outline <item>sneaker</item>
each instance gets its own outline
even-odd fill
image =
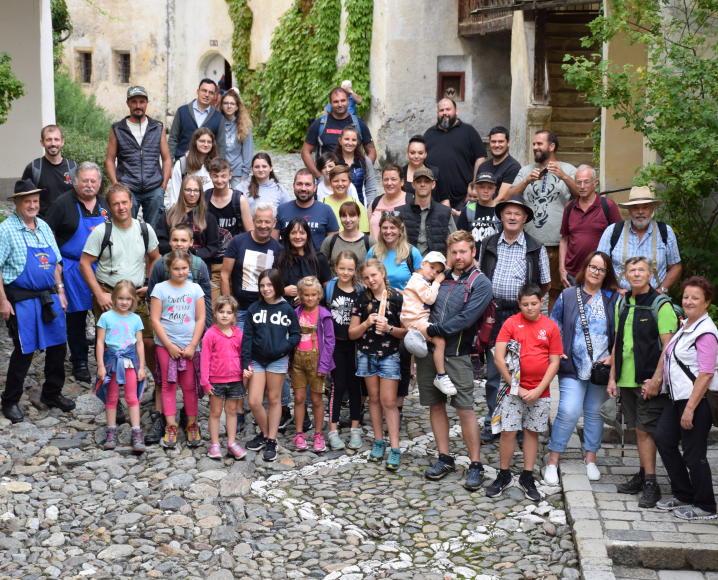
[[[512,482],[512,476],[511,472],[507,470],[505,471],[501,470],[494,481],[486,490],[486,496],[492,498],[500,496],[503,492]]]
[[[308,411],[307,409],[307,413],[305,415],[303,423],[303,430],[305,433],[309,431],[314,427],[313,422],[309,415]]]
[[[116,448],[117,444],[117,426],[111,427],[106,427],[106,438],[102,447],[106,450],[112,450]]]
[[[370,454],[368,460],[375,463],[379,462],[383,460],[386,448],[386,441],[382,440],[374,440]]]
[[[246,453],[245,449],[239,444],[236,441],[227,445],[227,455],[231,456],[236,460],[240,460],[245,457]]]
[[[555,486],[559,485],[558,466],[556,465],[547,464],[544,469],[543,479],[546,484],[551,486]],[[593,464],[595,468],[595,464]]]
[[[542,496],[536,487],[533,475],[529,475],[524,477],[522,473],[522,477],[519,478],[519,484],[520,488],[524,491],[526,498],[535,501],[540,501]]]
[[[425,339],[421,332],[415,329],[410,329],[406,334],[404,338],[404,345],[407,351],[419,358],[425,358],[428,354],[428,347]]]
[[[146,449],[144,438],[141,429],[131,429],[131,441],[132,449],[133,453],[138,454],[138,455],[144,453]]]
[[[277,443],[276,439],[267,439],[263,455],[263,460],[267,462],[272,462],[276,460],[277,456]]]
[[[363,438],[363,432],[361,428],[352,428],[350,431],[350,436],[347,445],[348,449],[354,449],[356,450],[362,448]]]
[[[432,466],[425,470],[424,474],[426,479],[433,480],[440,480],[450,473],[455,471],[454,459],[447,455],[439,454],[439,457],[436,463]]]
[[[324,436],[321,432],[315,432],[313,436],[313,444],[312,451],[319,453],[323,452],[327,449]]]
[[[260,432],[252,439],[245,444],[246,449],[253,451],[258,451],[264,447],[267,440],[265,436]]]
[[[307,451],[308,447],[304,433],[297,433],[293,439],[293,443],[296,451]]]
[[[145,444],[158,444],[164,435],[166,424],[164,416],[159,411],[154,411],[150,413],[150,427],[145,438]]]
[[[690,506],[691,505],[678,499],[674,496],[659,500],[655,506],[658,510],[667,511],[671,511],[677,508]]]
[[[638,502],[638,507],[643,508],[653,508],[661,498],[661,492],[656,480],[654,479],[649,480],[647,479],[644,484],[643,491]]]
[[[164,435],[160,442],[161,446],[165,448],[174,449],[177,443],[177,437],[178,429],[177,425],[168,424],[165,429]]]
[[[327,436],[327,438],[329,445],[332,450],[340,450],[346,448],[344,443],[339,435],[338,431],[330,431]]]
[[[470,491],[475,491],[479,489],[483,481],[484,472],[482,462],[471,462],[469,466],[466,479],[464,483],[464,488]]]
[[[586,470],[587,476],[590,481],[599,481],[601,478],[601,474],[596,464],[591,462],[586,462]]]
[[[679,518],[686,520],[707,520],[716,519],[718,516],[715,512],[709,512],[697,506],[691,505],[680,507],[675,508],[674,515]]]
[[[188,424],[186,428],[186,442],[187,446],[192,448],[197,447],[201,444],[202,441],[200,428],[198,423],[196,421]]]
[[[645,476],[643,470],[642,470],[637,473],[633,475],[631,479],[627,482],[623,484],[617,485],[617,492],[625,494],[637,494],[642,491],[644,486]]]
[[[221,448],[219,443],[211,443],[208,449],[208,457],[212,459],[216,459],[218,460],[222,458]]]
[[[397,471],[400,465],[401,453],[400,449],[394,448],[390,448],[387,459],[386,464],[386,469],[389,471]]]
[[[278,431],[284,433],[289,425],[291,425],[293,418],[292,414],[288,406],[282,413],[280,420]]]
[[[500,437],[500,434],[494,434],[490,425],[485,425],[480,434],[481,443],[487,444],[492,442]]]
[[[236,433],[238,434],[242,432],[244,428],[246,420],[245,415],[244,413],[238,413],[237,416],[237,424]]]
[[[447,374],[441,375],[437,374],[434,379],[433,384],[437,389],[447,396],[453,396],[457,394],[456,388]]]

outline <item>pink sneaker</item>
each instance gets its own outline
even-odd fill
[[[232,457],[236,460],[241,460],[247,454],[244,448],[236,442],[227,445],[227,454]]]
[[[220,445],[218,443],[216,444],[212,443],[214,444],[210,444],[208,451],[208,457],[214,459],[220,459],[222,458],[222,454]]]
[[[325,438],[321,432],[315,432],[313,438],[313,446],[312,450],[315,452],[322,452],[326,451]]]
[[[293,439],[293,443],[296,451],[306,451],[308,448],[304,433],[297,433]]]

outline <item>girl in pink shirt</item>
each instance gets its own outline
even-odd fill
[[[232,296],[219,296],[213,307],[213,318],[216,323],[207,330],[203,339],[200,360],[200,383],[204,391],[210,395],[210,404],[208,424],[211,442],[207,456],[213,459],[222,459],[222,454],[219,439],[219,430],[222,411],[225,411],[227,438],[227,454],[237,460],[242,459],[246,454],[244,448],[236,442],[237,416],[241,401],[247,396],[242,381],[241,352],[242,344],[242,331],[235,325],[238,302]]]

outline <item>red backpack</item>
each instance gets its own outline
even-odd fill
[[[472,351],[476,354],[481,354],[494,346],[495,341],[491,339],[495,322],[496,302],[492,299],[489,303],[477,322],[477,330],[474,338]],[[477,267],[470,275],[465,283],[464,305],[467,301],[474,281],[481,273]]]

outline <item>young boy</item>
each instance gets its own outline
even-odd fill
[[[492,422],[500,421],[500,470],[496,479],[486,490],[487,497],[499,497],[512,480],[510,465],[515,447],[517,431],[523,428],[524,438],[523,448],[524,469],[519,478],[519,484],[528,499],[539,501],[541,497],[535,485],[533,471],[538,449],[538,433],[547,429],[550,409],[549,386],[558,370],[563,347],[559,329],[554,321],[540,313],[543,302],[540,288],[533,284],[527,284],[519,291],[518,300],[520,312],[506,320],[497,337],[495,353],[495,363],[504,382],[512,388],[500,398]],[[518,365],[519,377],[512,376],[506,361],[507,345],[512,339],[520,345]]]
[[[466,204],[457,220],[457,228],[470,232],[476,243],[477,253],[482,240],[498,232],[498,222],[495,212],[495,201],[493,197],[496,186],[496,179],[492,173],[480,173],[475,181],[469,184]]]
[[[446,267],[446,259],[440,252],[431,251],[423,259],[419,270],[413,273],[403,292],[404,298],[400,319],[403,326],[409,330],[405,338],[405,344],[410,352],[422,358],[427,354],[426,343],[421,331],[427,328],[431,307],[437,298],[439,287],[444,278],[443,272]],[[447,396],[453,396],[458,392],[445,370],[445,340],[441,337],[428,338],[434,345],[433,359],[437,373],[434,380],[434,386]]]

